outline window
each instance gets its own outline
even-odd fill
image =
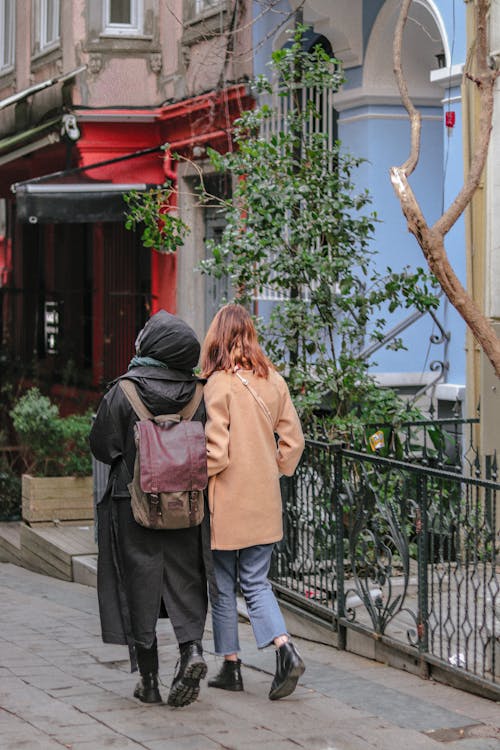
[[[195,0],[195,13],[198,14],[202,13],[208,10],[221,4],[221,0]]]
[[[43,52],[48,49],[52,48],[58,44],[60,36],[60,0],[39,0],[38,35],[39,51]]]
[[[15,44],[14,27],[15,4],[14,0],[0,0],[0,74],[14,67]]]
[[[193,20],[200,16],[209,14],[212,11],[220,10],[225,8],[226,4],[225,0],[188,0],[187,5],[187,18]]]
[[[104,5],[104,33],[110,35],[133,35],[142,34],[143,30],[143,0],[105,0]]]

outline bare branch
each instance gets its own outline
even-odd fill
[[[400,167],[391,168],[390,173],[392,184],[398,198],[410,232],[415,236],[430,268],[451,303],[463,318],[494,368],[496,375],[500,378],[500,341],[489,321],[463,286],[452,268],[444,247],[444,237],[470,202],[479,184],[486,163],[492,124],[495,82],[499,72],[489,68],[488,43],[488,15],[490,0],[477,0],[474,7],[477,35],[473,47],[474,72],[468,76],[478,88],[480,113],[478,130],[468,176],[460,192],[444,214],[436,221],[433,227],[429,227],[418,202],[408,182],[408,178],[418,163],[420,144],[421,118],[410,99],[401,64],[401,55],[403,32],[412,0],[402,0],[395,35],[393,50],[393,66],[403,104],[409,114],[411,125],[411,152],[407,161]]]
[[[418,162],[420,150],[421,122],[421,117],[420,113],[414,106],[409,95],[407,84],[402,68],[402,62],[401,57],[404,28],[408,19],[408,15],[412,0],[403,0],[397,22],[395,32],[393,46],[393,68],[403,104],[408,113],[410,119],[411,137],[411,151],[408,158],[401,168],[408,177],[413,172]]]
[[[391,169],[391,180],[402,207],[403,212],[407,220],[409,231],[413,233],[419,244],[430,268],[438,280],[442,289],[455,308],[466,322],[474,336],[479,341],[484,352],[493,366],[498,377],[500,377],[500,341],[486,318],[461,283],[451,266],[444,247],[444,235],[434,227],[429,228],[424,219],[419,205],[402,169],[395,167]]]
[[[437,231],[443,234],[448,232],[461,215],[471,200],[480,182],[487,159],[490,137],[492,126],[494,99],[494,88],[499,72],[491,69],[488,64],[489,57],[488,46],[487,19],[489,7],[489,0],[478,0],[475,8],[477,36],[475,41],[473,54],[475,74],[467,73],[465,77],[477,85],[480,97],[479,104],[480,115],[473,153],[468,176],[462,188],[448,209],[437,221],[434,226]]]
[[[462,188],[447,210],[434,224],[434,228],[443,235],[447,233],[459,218],[471,200],[480,182],[487,159],[492,123],[494,96],[494,83],[496,76],[491,75],[487,81],[480,85],[480,116],[473,154],[468,175]],[[495,74],[496,71],[489,71]]]

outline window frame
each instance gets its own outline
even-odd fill
[[[186,3],[185,20],[189,23],[194,23],[218,14],[222,11],[227,11],[227,0],[190,0]]]
[[[224,0],[214,0],[212,3],[212,0],[194,0],[194,10],[193,10],[195,17],[217,9],[217,6],[220,6]]]
[[[104,0],[103,4],[102,31],[102,36],[122,37],[126,36],[130,37],[143,35],[144,31],[144,4],[143,0],[129,0],[130,6],[130,10],[131,24],[119,24],[110,22],[111,4],[111,0]]]
[[[15,27],[16,5],[15,0],[0,0],[0,49],[3,49],[2,59],[0,59],[0,75],[3,75],[13,70],[15,65]],[[8,24],[9,28],[6,28],[5,20],[7,7],[10,7],[10,16]]]
[[[37,9],[37,32],[38,54],[43,54],[60,46],[61,30],[60,26],[61,20],[61,0],[38,0]],[[47,24],[49,7],[49,3],[53,3],[53,27],[51,30],[51,39],[47,33]]]

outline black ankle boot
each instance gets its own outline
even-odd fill
[[[158,660],[157,643],[156,638],[151,648],[147,649],[136,643],[136,652],[138,665],[141,677],[134,691],[134,696],[145,703],[153,704],[163,702],[158,687]]]
[[[298,680],[305,670],[305,666],[303,661],[294,645],[291,641],[287,641],[276,650],[276,670],[269,694],[270,700],[277,700],[289,695],[295,690]]]
[[[216,677],[208,682],[208,687],[214,687],[230,691],[243,691],[243,683],[241,673],[241,660],[239,659],[235,661],[225,660],[224,661]]]
[[[152,704],[162,703],[161,695],[158,688],[158,674],[152,673],[148,673],[146,674],[141,674],[140,682],[138,682],[134,691],[134,696],[145,703]]]
[[[180,657],[177,663],[174,678],[171,687],[167,702],[171,706],[180,707],[188,705],[198,698],[200,687],[200,680],[206,676],[207,670],[207,665],[203,657],[203,653],[202,646],[200,641],[194,641],[180,644]]]

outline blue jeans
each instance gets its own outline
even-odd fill
[[[236,596],[238,579],[246,603],[249,616],[258,648],[263,648],[271,644],[276,637],[287,633],[284,620],[268,579],[271,557],[274,544],[254,546],[234,551],[214,550],[213,555],[216,581],[219,594],[216,600],[212,602],[212,617],[214,637],[215,653],[221,655],[236,653],[240,650],[238,631],[238,619]]]

